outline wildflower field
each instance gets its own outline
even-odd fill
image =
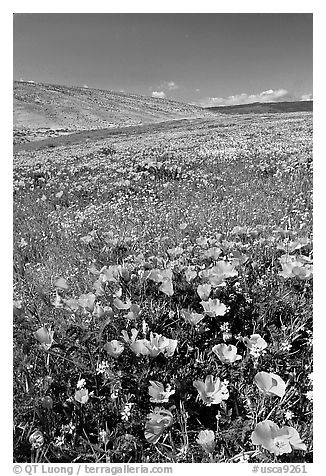
[[[14,155],[14,457],[15,462],[158,462],[165,463],[312,462],[312,113],[216,116],[185,121],[181,127],[113,135],[106,139],[75,144],[54,143],[44,149],[20,151]]]

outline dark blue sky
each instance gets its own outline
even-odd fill
[[[218,13],[200,14],[14,14],[14,79],[33,80],[37,82],[77,85],[165,97],[187,102],[197,102],[204,105],[215,104],[228,104],[261,101],[301,99],[312,95],[312,39],[313,35],[312,14],[224,14]]]

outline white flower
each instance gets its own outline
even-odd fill
[[[102,374],[106,372],[109,368],[109,363],[106,361],[102,361],[101,363],[97,364],[96,371],[97,374]]]
[[[77,389],[81,389],[85,387],[86,383],[85,379],[83,378],[81,379],[77,382]]]
[[[292,411],[288,410],[284,413],[284,417],[286,420],[290,420],[292,419],[294,415]]]
[[[307,399],[311,401],[313,401],[313,391],[311,390],[307,392],[306,391],[306,395],[305,393]]]
[[[286,341],[285,341],[281,343],[281,349],[285,351],[290,351],[290,350],[292,346],[292,344],[290,342]]]
[[[121,419],[124,421],[128,421],[128,420],[130,416],[132,407],[135,404],[130,402],[125,404],[121,412]]]
[[[107,432],[103,429],[99,431],[99,440],[103,442],[104,444],[107,443],[108,440],[108,436]]]

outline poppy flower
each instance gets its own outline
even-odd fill
[[[93,314],[92,312],[93,316],[94,316],[98,318],[101,318],[105,313],[104,309],[97,303],[96,302],[94,309]]]
[[[172,296],[174,293],[173,284],[171,279],[167,278],[165,278],[159,287],[159,290],[168,296]]]
[[[76,311],[79,309],[79,305],[77,300],[72,298],[68,299],[64,299],[63,301],[65,305],[65,308],[71,312]]]
[[[225,280],[223,276],[216,273],[214,273],[213,268],[209,268],[200,272],[199,275],[202,279],[208,280],[212,287],[216,288],[217,287],[226,285]]]
[[[203,301],[207,301],[211,292],[211,288],[212,289],[210,284],[204,284],[202,285],[198,285],[197,289],[197,293],[199,296]]]
[[[198,437],[196,441],[207,453],[211,454],[214,452],[215,446],[215,435],[213,431],[211,430],[202,430],[201,432],[200,430]]]
[[[148,420],[145,426],[145,437],[148,442],[155,444],[159,439],[165,429],[173,424],[173,416],[171,412],[162,408],[155,408],[153,412],[147,415]]]
[[[163,336],[159,334],[150,332],[150,339],[148,348],[149,348],[151,358],[152,357],[156,357],[160,352],[167,356],[168,357],[172,355],[173,355],[177,345],[177,340],[170,339]]]
[[[214,260],[217,260],[220,255],[222,251],[219,247],[212,247],[210,248],[204,252],[204,256],[205,256]]]
[[[38,449],[42,447],[44,443],[44,437],[41,431],[37,430],[31,434],[29,438],[29,442],[31,445],[33,449]]]
[[[136,304],[131,304],[130,309],[127,315],[126,316],[127,319],[132,320],[136,320],[138,317],[141,311],[141,307]]]
[[[170,268],[162,269],[164,270],[155,268],[151,270],[148,276],[148,279],[150,279],[158,284],[158,283],[162,283],[165,279],[172,280],[173,274],[171,269]]]
[[[13,301],[13,313],[16,317],[17,316],[24,314],[24,310],[22,305],[22,301]]]
[[[193,312],[189,312],[186,310],[182,310],[181,313],[182,316],[186,321],[192,325],[196,325],[203,320],[205,316],[204,314],[200,314]]]
[[[212,350],[217,356],[222,363],[234,363],[234,362],[242,359],[242,357],[241,356],[237,354],[237,350],[236,346],[232,345],[228,345],[224,343],[220,343],[222,344],[215,345],[212,349]]]
[[[313,277],[313,270],[312,263],[310,259],[304,256],[294,256],[286,254],[280,257],[279,260],[283,270],[279,272],[279,275],[286,278],[284,279],[297,277],[298,279],[307,280]]]
[[[150,347],[150,342],[146,339],[141,339],[137,340],[134,340],[134,341],[130,343],[130,348],[134,353],[136,356],[143,355],[148,355],[150,354],[149,345]]]
[[[196,239],[197,246],[198,245],[203,248],[207,248],[208,246],[208,239],[206,237],[202,237],[202,236]]]
[[[84,294],[79,297],[77,303],[78,301],[78,305],[81,307],[86,311],[93,312],[94,308],[94,305],[96,297],[93,293],[87,293],[89,294]]]
[[[211,317],[221,316],[225,316],[224,315],[227,310],[226,306],[217,299],[210,299],[207,301],[201,301],[201,304],[204,309],[205,314],[206,314]]]
[[[53,338],[54,332],[54,331],[49,330],[44,326],[40,328],[34,333],[35,338],[39,341],[43,348],[46,350],[50,349],[54,340]]]
[[[177,347],[178,341],[174,339],[167,339],[168,341],[168,345],[164,348],[163,355],[167,356],[165,357],[172,357]]]
[[[267,346],[267,342],[259,335],[261,334],[252,334],[250,338],[246,337],[243,340],[244,343],[249,350],[251,355],[255,356],[253,357],[258,357],[263,351]]]
[[[120,277],[119,270],[117,266],[104,266],[100,271],[99,280],[104,283],[107,282],[119,283],[119,278]]]
[[[166,390],[164,390],[164,387],[162,383],[157,381],[150,381],[150,387],[149,385],[148,390],[150,397],[150,401],[156,403],[164,403],[168,402],[170,396],[174,394],[176,390],[171,390],[171,386],[169,385],[166,386]]]
[[[208,279],[210,283],[213,287],[221,286],[225,285],[225,279],[239,275],[235,269],[233,264],[223,260],[219,260],[213,267],[203,271],[200,273],[201,277]]]
[[[191,269],[192,268],[187,268],[185,271],[185,277],[187,282],[189,283],[197,276],[197,272],[196,271]]]
[[[280,428],[273,422],[268,419],[257,424],[251,436],[251,440],[254,445],[258,445],[277,455],[281,455],[285,453],[291,453],[293,449],[306,450],[306,446],[302,441],[297,431],[293,427],[285,426]]]
[[[259,389],[264,395],[273,396],[277,396],[281,398],[284,396],[285,392],[286,385],[282,378],[277,375],[273,373],[262,372],[257,373],[254,378],[254,380]]]
[[[193,386],[197,389],[200,399],[203,401],[205,405],[210,406],[213,404],[220,404],[223,400],[227,400],[229,396],[229,393],[226,385],[217,377],[214,379],[213,375],[208,375],[205,380],[206,381],[197,380],[193,382]]]
[[[136,340],[131,343],[130,347],[133,352],[137,355],[148,355],[153,358],[157,357],[161,353],[167,357],[169,357],[173,355],[176,349],[178,341],[176,340],[167,338],[159,334],[150,332],[150,339],[144,339]]]
[[[129,298],[126,299],[126,303],[123,303],[120,299],[116,297],[113,301],[114,306],[118,309],[121,310],[129,310],[131,306],[131,302]]]
[[[120,341],[116,340],[111,340],[113,341],[107,342],[104,346],[104,350],[111,356],[115,358],[117,358],[121,355],[124,350],[124,346]]]
[[[54,284],[56,288],[63,290],[68,290],[69,288],[68,284],[67,283],[66,279],[65,279],[61,277],[57,279]]]
[[[76,391],[74,397],[76,401],[82,404],[86,404],[89,399],[89,394],[88,389],[84,388],[81,389]]]

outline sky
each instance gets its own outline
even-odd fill
[[[207,14],[188,13],[124,14],[105,13],[101,14],[59,14],[19,13],[14,15],[13,30],[13,79],[54,84],[71,85],[127,92],[169,99],[206,106],[312,99],[313,89],[313,15],[304,13],[234,14],[211,13]]]

